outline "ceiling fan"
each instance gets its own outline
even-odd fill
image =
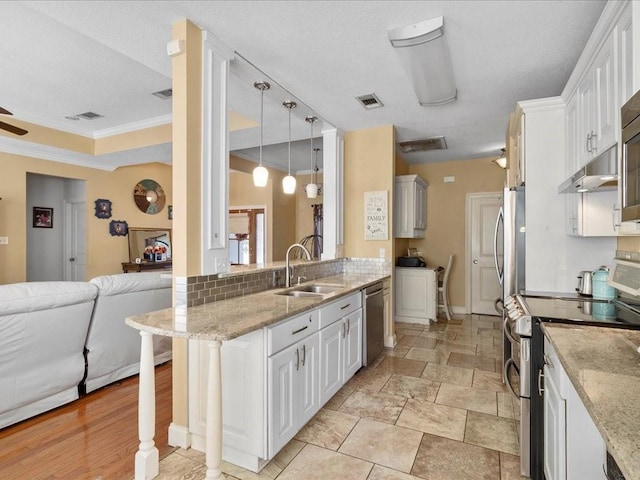
[[[28,131],[13,125],[0,121],[0,129],[7,131],[16,135],[22,136],[28,133]],[[8,115],[12,115],[12,113],[0,106],[0,114]]]

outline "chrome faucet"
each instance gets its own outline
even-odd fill
[[[290,260],[289,255],[292,249],[296,247],[301,248],[305,254],[307,262],[311,260],[311,256],[309,251],[301,244],[295,243],[290,246],[287,250],[286,255],[286,259],[285,276],[286,274],[285,283],[285,288],[289,288],[291,285],[292,271],[290,265]]]

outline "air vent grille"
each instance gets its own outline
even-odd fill
[[[378,97],[373,93],[369,94],[363,95],[356,97],[356,98],[361,105],[366,109],[370,109],[379,108],[384,106]]]
[[[435,137],[431,137],[420,139],[403,142],[399,142],[398,145],[403,153],[408,153],[435,150],[442,150],[447,149],[447,144],[444,136],[437,136]]]
[[[86,112],[78,114],[75,116],[88,120],[93,120],[98,118],[102,118],[103,116],[94,112],[88,111],[90,112]]]
[[[172,97],[172,88],[167,89],[151,93],[155,96],[164,100],[171,99]]]

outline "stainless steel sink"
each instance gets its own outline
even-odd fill
[[[298,297],[323,297],[345,287],[340,284],[308,284],[306,285],[302,285],[283,291],[276,293],[279,295]]]
[[[302,297],[321,298],[326,294],[313,292],[295,290],[280,292],[276,294],[280,295],[296,297]]]

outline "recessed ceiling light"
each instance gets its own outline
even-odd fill
[[[168,88],[168,89],[161,90],[156,92],[153,92],[152,95],[156,96],[164,100],[171,99],[172,97],[172,88]]]
[[[584,193],[588,191],[589,190],[585,188],[581,188],[576,191],[578,193]]]
[[[98,118],[102,118],[103,116],[94,112],[89,111],[79,114],[75,116],[88,120],[93,120]]]
[[[601,176],[600,179],[604,181],[612,180],[616,178],[616,176],[612,175],[609,175],[605,176]]]

